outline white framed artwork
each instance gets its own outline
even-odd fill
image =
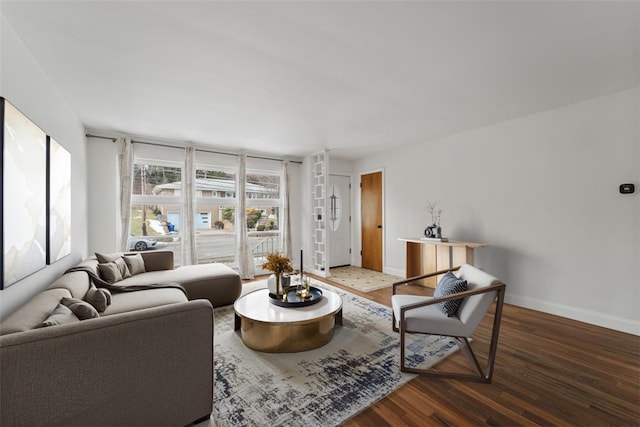
[[[71,253],[71,154],[53,138],[48,136],[48,189],[47,193],[49,214],[48,219],[48,252],[47,263],[52,264]]]
[[[46,192],[47,177],[46,144],[46,133],[4,98],[0,98],[0,105],[2,121],[2,162],[3,168],[2,181],[3,195],[2,199],[3,227],[2,289],[45,267],[47,236],[46,223],[47,219]]]

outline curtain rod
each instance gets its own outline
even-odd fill
[[[117,138],[111,137],[100,136],[87,133],[86,135],[85,133],[85,137],[92,138],[103,139],[107,140],[111,140],[112,142],[116,142]]]
[[[184,149],[185,147],[167,144],[134,140],[132,138],[131,142],[134,143],[165,147],[169,148]],[[234,156],[239,156],[239,154],[229,153],[203,149],[195,147],[195,150],[208,153],[215,154]],[[109,140],[116,142],[117,138],[111,137],[100,136],[87,133],[85,136],[89,138],[93,138]],[[255,159],[277,161],[285,161],[282,159],[271,158],[265,157],[248,155],[245,157]],[[288,160],[292,163],[302,164],[302,161]]]

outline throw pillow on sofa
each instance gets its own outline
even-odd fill
[[[67,307],[59,303],[58,303],[56,307],[52,313],[42,322],[42,327],[46,327],[71,323],[79,322],[78,317]]]
[[[124,259],[122,257],[117,259],[114,262],[116,266],[117,266],[121,274],[123,279],[127,279],[125,278],[131,277],[131,272],[130,272]]]
[[[95,255],[99,263],[106,263],[113,262],[122,257],[122,255],[117,253],[112,254],[108,254],[97,252],[95,252]]]
[[[147,272],[146,271],[143,257],[139,254],[134,255],[123,255],[122,259],[123,258],[131,274],[134,275]]]
[[[114,262],[110,262],[106,263],[99,263],[98,268],[100,275],[103,279],[109,283],[114,283],[123,280],[122,274],[121,273],[117,266]]]
[[[70,309],[80,320],[84,320],[99,317],[99,313],[92,305],[85,301],[73,298],[63,297],[61,301],[62,304]]]
[[[109,290],[102,288],[98,288],[92,284],[86,294],[85,299],[88,303],[92,305],[99,313],[103,312],[107,306],[111,304],[111,294]]]
[[[125,279],[131,276],[131,272],[129,270],[125,261],[120,254],[105,254],[96,252],[95,254],[100,266],[100,264],[107,264],[111,263],[115,264],[120,274],[121,278],[115,281]],[[114,277],[108,271],[109,277]],[[108,281],[107,277],[103,276],[104,279]],[[102,276],[102,271],[100,271],[100,272]]]

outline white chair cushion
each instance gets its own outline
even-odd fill
[[[460,320],[474,329],[476,328],[497,296],[497,291],[474,296],[464,299],[459,308],[457,313]],[[499,279],[469,264],[463,264],[457,273],[458,278],[467,280],[469,290],[480,288],[502,283]]]
[[[490,292],[465,298],[458,309],[457,316],[447,317],[434,305],[413,309],[405,313],[406,327],[407,332],[416,332],[437,335],[445,335],[463,337],[470,337],[497,296],[497,292]],[[463,264],[455,275],[459,278],[468,281],[468,290],[480,288],[502,283],[499,279],[471,265]],[[392,296],[392,307],[398,323],[400,318],[400,307],[432,299],[432,297],[399,294]]]
[[[436,335],[461,336],[470,336],[474,329],[462,323],[457,316],[448,317],[439,310],[435,304],[410,310],[405,313],[406,331],[411,332],[426,333]],[[392,295],[392,306],[396,319],[396,326],[399,327],[400,311],[401,307],[404,306],[433,299],[430,297],[426,297],[410,295]]]

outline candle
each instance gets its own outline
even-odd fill
[[[300,254],[300,278],[302,282],[303,274],[303,249],[301,249]]]

